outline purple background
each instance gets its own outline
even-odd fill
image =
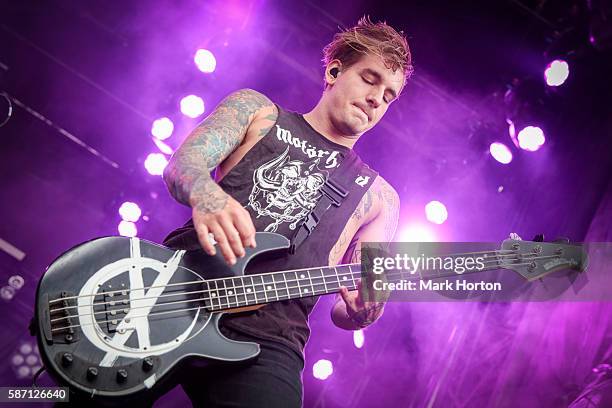
[[[150,137],[151,122],[165,115],[175,122],[175,133],[166,143],[175,148],[200,119],[188,119],[179,112],[179,99],[190,93],[203,97],[208,113],[226,94],[243,87],[255,88],[286,108],[304,113],[314,106],[322,91],[321,51],[340,26],[351,26],[364,14],[387,21],[406,32],[413,52],[416,74],[378,127],[365,135],[355,149],[399,191],[402,204],[399,234],[410,225],[426,225],[439,240],[502,241],[512,230],[527,239],[538,233],[580,241],[611,241],[611,116],[612,63],[609,50],[596,50],[588,43],[589,17],[585,2],[476,1],[463,4],[440,0],[401,5],[388,1],[325,2],[239,1],[51,1],[43,2],[3,2],[0,8],[0,88],[55,124],[51,127],[21,107],[14,107],[13,117],[0,130],[0,237],[27,253],[21,262],[0,251],[0,287],[15,273],[24,277],[25,283],[10,302],[1,301],[0,385],[28,384],[17,379],[10,359],[23,342],[32,341],[27,332],[37,281],[47,265],[65,249],[95,236],[117,235],[118,207],[124,200],[137,201],[150,221],[138,221],[139,236],[156,242],[189,217],[189,210],[171,200],[160,177],[148,175],[142,164],[148,154],[157,151]],[[388,304],[384,318],[365,332],[365,347],[355,349],[351,333],[336,329],[328,318],[332,298],[321,299],[311,318],[313,334],[306,351],[304,405],[322,407],[416,406],[567,406],[593,377],[592,368],[610,359],[610,310],[606,303],[462,304]],[[572,51],[568,82],[550,93],[538,112],[546,128],[547,143],[537,152],[518,151],[511,144],[505,121],[503,96],[512,78],[542,78],[542,71],[558,49]],[[191,58],[198,47],[209,48],[218,58],[214,74],[199,73]],[[423,206],[432,199],[445,203],[450,216],[442,226],[426,222]],[[498,140],[512,147],[515,160],[504,166],[488,155],[488,143]],[[120,165],[117,170],[67,139],[57,128],[63,128]],[[312,364],[322,357],[334,361],[334,373],[326,382],[312,378]],[[155,404],[161,408],[189,403],[179,387]]]

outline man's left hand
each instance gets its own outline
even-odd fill
[[[346,311],[349,318],[354,324],[360,328],[364,328],[379,318],[383,314],[385,302],[365,301],[362,296],[362,284],[361,280],[358,280],[356,290],[349,291],[346,287],[342,286],[340,288],[340,294],[346,306]],[[375,294],[370,294],[373,299]]]

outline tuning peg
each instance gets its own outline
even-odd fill
[[[536,234],[532,240],[534,242],[544,242],[544,234]]]
[[[553,242],[553,243],[568,244],[570,243],[570,239],[565,237],[557,237]]]

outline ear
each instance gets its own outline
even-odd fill
[[[339,59],[334,59],[326,66],[325,75],[325,81],[327,85],[333,85],[337,80],[342,70],[342,64]],[[333,73],[336,73],[334,77]]]

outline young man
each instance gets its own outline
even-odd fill
[[[324,50],[325,88],[317,105],[309,112],[303,115],[284,110],[256,91],[245,89],[231,94],[189,135],[173,156],[164,174],[164,178],[173,197],[192,208],[192,220],[169,236],[165,242],[169,247],[190,249],[200,247],[210,254],[220,251],[230,265],[245,254],[245,247],[255,247],[255,231],[277,232],[291,239],[323,193],[318,190],[335,171],[358,171],[358,176],[349,188],[348,198],[338,207],[331,207],[310,236],[298,247],[296,253],[258,266],[261,272],[359,262],[359,248],[362,241],[391,241],[398,224],[399,201],[396,191],[382,178],[358,161],[352,148],[359,138],[378,123],[401,92],[412,70],[410,50],[403,35],[384,23],[374,23],[363,17],[357,26],[337,34]],[[237,367],[229,365],[211,370],[199,370],[184,380],[183,387],[196,406],[300,406],[302,398],[301,373],[303,366],[303,349],[309,334],[307,319],[317,297],[271,303],[256,311],[227,315],[222,322],[223,334],[234,339],[255,341],[261,344],[261,354],[253,364]],[[349,291],[343,286],[331,311],[332,322],[340,328],[354,330],[367,326],[382,315],[382,303],[364,302],[357,290]],[[217,167],[216,180],[209,173]]]

